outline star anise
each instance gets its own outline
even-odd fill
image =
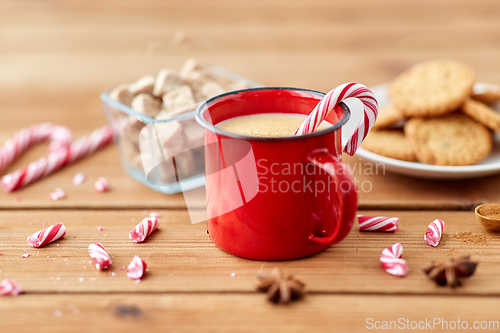
[[[287,303],[293,300],[299,299],[303,297],[305,284],[299,280],[295,279],[292,275],[285,276],[284,272],[279,268],[274,268],[268,273],[256,273],[260,283],[256,286],[258,291],[267,293],[267,298],[274,303]]]
[[[448,285],[455,288],[461,284],[459,278],[463,278],[470,277],[474,272],[478,263],[470,260],[470,256],[463,256],[458,258],[451,258],[445,262],[432,262],[428,265],[422,268],[424,272],[430,279],[435,281],[438,285],[443,286]]]

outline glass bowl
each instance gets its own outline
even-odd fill
[[[152,118],[140,113],[110,97],[111,89],[100,94],[108,121],[115,133],[115,143],[119,151],[121,163],[125,171],[135,179],[158,192],[166,194],[174,194],[205,185],[204,168],[204,129],[194,120],[197,107],[201,104],[201,102],[180,108],[156,118]],[[248,88],[262,87],[263,86],[229,71],[219,66],[210,66],[203,68],[204,73],[223,86],[227,86],[233,83],[242,83]]]

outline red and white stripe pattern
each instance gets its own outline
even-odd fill
[[[156,230],[159,224],[159,219],[155,217],[146,217],[130,232],[129,237],[132,241],[137,242],[142,242],[155,230]]]
[[[86,179],[86,177],[85,173],[77,173],[73,178],[73,184],[74,186],[78,186],[82,184]]]
[[[368,216],[358,215],[359,229],[361,231],[378,231],[393,232],[399,229],[399,218],[395,217],[390,217]]]
[[[385,248],[382,252],[380,257],[380,261],[383,267],[389,274],[402,277],[407,275],[408,270],[408,266],[406,260],[401,259],[403,252],[403,248],[400,243],[396,243],[389,247]]]
[[[142,278],[146,270],[147,266],[145,262],[138,256],[134,256],[134,257],[130,264],[128,265],[127,270],[127,275],[129,278],[137,280]]]
[[[49,197],[53,200],[60,200],[66,197],[65,191],[60,188],[56,188],[51,192],[49,193]]]
[[[34,182],[51,174],[65,166],[73,163],[83,158],[88,156],[107,145],[112,141],[113,135],[112,129],[106,126],[96,130],[90,134],[72,142],[69,148],[63,149],[62,148],[52,152],[49,155],[29,164],[25,169],[18,170],[3,177],[1,182],[4,189],[8,192],[14,191]]]
[[[13,162],[14,160],[33,145],[43,142],[50,141],[49,152],[53,152],[63,148],[67,148],[70,144],[72,140],[72,136],[70,130],[66,127],[50,124],[52,123],[42,123],[23,128],[21,130],[14,134],[12,138],[8,139],[0,149],[0,172]]]
[[[109,181],[104,177],[99,177],[97,181],[95,182],[94,187],[96,191],[100,193],[109,191],[110,187]]]
[[[348,98],[357,98],[363,103],[364,111],[364,115],[343,150],[350,155],[354,154],[374,124],[378,114],[378,103],[372,91],[362,84],[356,83],[345,83],[335,88],[326,94],[323,99],[319,102],[295,133],[297,135],[302,135],[312,133],[325,119],[330,112],[342,101]]]
[[[22,287],[10,279],[4,279],[0,284],[0,296],[16,296],[22,293],[23,293],[23,291]]]
[[[111,266],[112,262],[111,258],[104,248],[101,244],[96,242],[89,245],[88,250],[90,256],[92,257],[96,267],[99,270],[104,270]]]
[[[437,219],[432,222],[429,225],[425,235],[424,234],[424,239],[427,243],[428,244],[434,247],[436,247],[439,243],[442,236],[442,234],[444,230],[444,221],[440,220],[441,219]]]
[[[66,228],[63,223],[59,222],[54,225],[47,228],[41,230],[33,234],[27,238],[28,244],[36,248],[41,247],[52,242],[57,240],[65,236],[66,232]]]

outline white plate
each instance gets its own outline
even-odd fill
[[[493,150],[489,156],[478,164],[469,166],[438,166],[414,162],[408,162],[385,157],[374,153],[362,148],[358,149],[356,155],[364,159],[373,163],[381,163],[385,164],[385,170],[391,172],[414,177],[432,179],[462,179],[482,177],[500,173],[500,133],[495,133],[493,139]],[[379,103],[380,108],[388,105],[390,101],[387,90],[388,84],[383,84],[371,88],[375,94]],[[480,92],[486,90],[491,87],[497,87],[492,85],[483,83],[477,83],[474,87],[474,92]],[[495,109],[500,111],[500,103],[496,103]]]

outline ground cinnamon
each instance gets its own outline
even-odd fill
[[[478,213],[481,215],[488,218],[496,219],[500,219],[500,204],[487,204],[489,205],[484,205],[480,207],[479,206]]]
[[[485,234],[481,233],[473,233],[469,231],[465,231],[467,232],[456,233],[452,236],[457,239],[458,239],[467,244],[481,245],[486,244],[487,244],[487,239]]]

